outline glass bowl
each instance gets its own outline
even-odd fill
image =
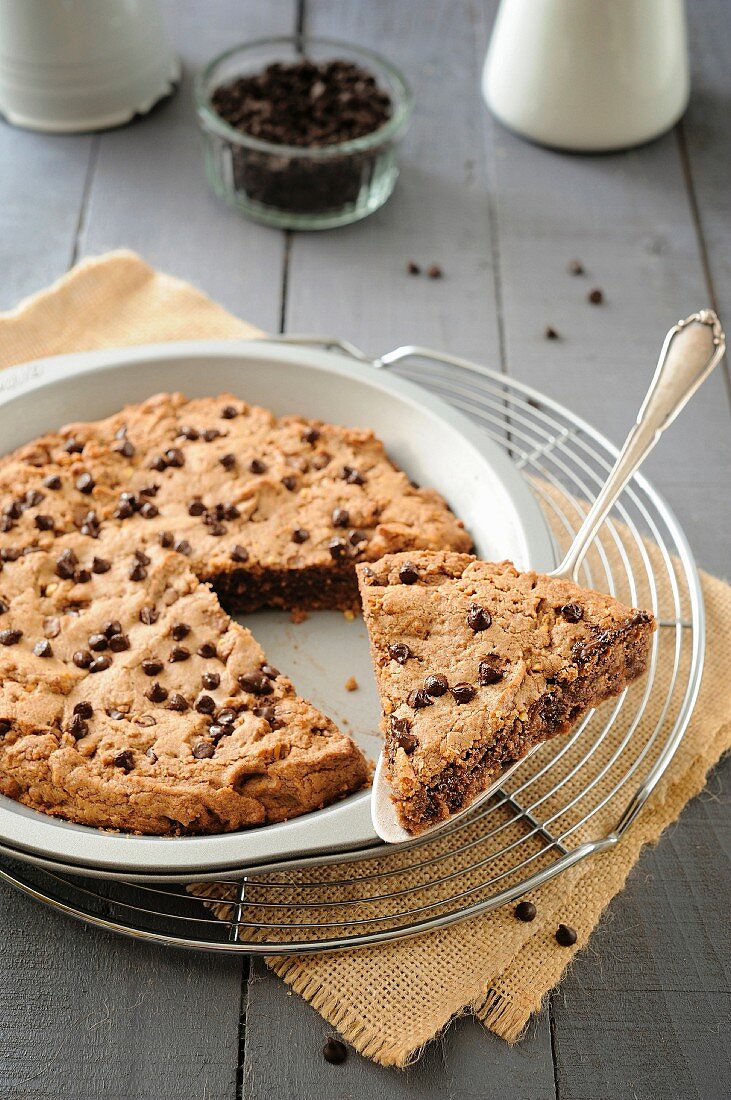
[[[258,39],[229,50],[210,61],[196,82],[196,110],[204,138],[205,169],[214,193],[253,219],[278,228],[301,229],[330,228],[356,222],[382,207],[393,191],[398,174],[396,150],[412,113],[412,95],[399,71],[375,52],[330,39],[292,36]],[[273,62],[295,62],[304,57],[316,62],[345,59],[368,71],[392,100],[392,116],[374,132],[349,141],[321,146],[292,146],[261,140],[233,128],[210,105],[215,88],[242,76],[258,73]]]

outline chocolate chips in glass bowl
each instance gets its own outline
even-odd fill
[[[254,42],[227,53],[210,64],[197,85],[198,113],[205,137],[207,173],[216,193],[257,220],[284,228],[326,228],[358,220],[381,206],[392,192],[397,175],[395,148],[411,113],[411,97],[397,70],[374,54],[338,43],[313,39],[280,38]]]

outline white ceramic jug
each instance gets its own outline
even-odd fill
[[[65,132],[102,129],[122,123],[150,109],[155,102],[170,91],[179,76],[179,65],[167,45],[160,0],[0,0],[0,113],[17,126],[46,131]]]
[[[525,137],[550,146],[574,151],[609,151],[633,146],[657,137],[675,123],[685,110],[690,92],[684,0],[501,0],[483,72],[483,93],[490,110],[503,124]]]

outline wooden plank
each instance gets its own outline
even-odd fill
[[[402,154],[402,173],[394,195],[385,208],[358,225],[325,233],[293,235],[289,260],[285,327],[290,331],[331,332],[351,339],[373,353],[406,342],[427,343],[499,364],[499,331],[484,147],[479,140],[482,112],[475,90],[478,74],[471,10],[456,0],[391,4],[385,0],[364,4],[311,1],[305,6],[307,31],[329,35],[388,52],[404,70],[417,96],[417,112]],[[488,1036],[475,1020],[456,1021],[443,1040],[429,1049],[417,1066],[403,1074],[380,1070],[353,1053],[345,1068],[323,1066],[320,1047],[329,1030],[311,1010],[292,1009],[292,996],[257,963],[254,982],[249,982],[243,1094],[251,1100],[288,1094],[299,1097],[410,1095],[462,1098],[511,1095],[554,1096],[548,1019],[542,1015],[526,1045],[514,1050]],[[437,261],[444,269],[443,280],[411,277],[405,270],[410,257],[424,266]]]
[[[470,7],[457,0],[393,5],[386,0],[364,4],[312,0],[306,7],[306,28],[312,33],[326,33],[386,52],[403,70],[414,91],[417,110],[400,154],[401,174],[394,194],[384,208],[356,226],[327,232],[295,235],[291,250],[286,320],[289,331],[322,331],[347,337],[374,354],[403,343],[422,343],[499,364],[499,342],[485,149],[481,139],[483,111],[476,92],[478,72]],[[445,276],[439,280],[410,276],[405,268],[411,258],[423,266],[440,263]]]
[[[0,1095],[6,1100],[179,1100],[186,1096],[216,1099],[235,1096],[242,960],[176,952],[103,933],[56,914],[7,887],[0,887],[4,933],[0,964]]]
[[[219,0],[214,8],[187,0],[171,10],[185,73],[176,96],[133,125],[103,134],[100,140],[99,153],[80,245],[83,254],[94,254],[123,246],[135,249],[148,261],[197,285],[230,310],[267,330],[278,331],[284,248],[284,234],[251,223],[214,196],[207,185],[203,165],[202,144],[193,104],[193,77],[207,61],[236,42],[257,36],[290,32],[295,24],[295,0],[267,6],[251,1]]]
[[[0,121],[0,259],[3,274],[0,289],[0,310],[10,309],[22,298],[44,287],[63,273],[71,262],[75,251],[77,232],[94,139],[88,136],[50,136],[22,130]]]
[[[580,954],[551,1002],[559,1095],[566,1100],[593,1097],[631,1097],[636,1100],[678,1097],[702,1100],[726,1097],[731,1074],[726,1024],[731,1014],[731,956],[728,933],[728,913],[731,906],[731,826],[727,811],[731,782],[731,760],[726,760],[712,775],[707,793],[692,801],[656,848],[645,852],[631,874],[626,890],[616,898],[586,951]]]
[[[728,333],[731,328],[731,201],[729,197],[729,181],[731,177],[731,145],[728,128],[728,107],[731,85],[729,79],[728,58],[731,47],[731,6],[724,0],[690,0],[688,5],[690,46],[692,69],[692,92],[689,106],[680,128],[681,152],[685,155],[693,210],[706,262],[707,276],[716,305]],[[731,369],[727,358],[727,376],[731,378]]]
[[[246,1056],[241,1100],[277,1100],[282,1097],[295,1097],[299,1100],[337,1100],[414,1097],[426,1100],[499,1100],[509,1097],[528,1097],[532,1100],[554,1100],[555,1094],[547,1013],[541,1015],[532,1025],[526,1038],[514,1048],[487,1033],[474,1018],[461,1020],[449,1027],[442,1037],[428,1047],[420,1061],[405,1071],[381,1068],[351,1052],[343,1066],[330,1066],[322,1057],[322,1045],[333,1031],[317,1014],[292,993],[259,962],[254,962],[249,983],[246,1019]]]
[[[609,156],[574,156],[533,146],[489,121],[489,142],[504,317],[506,367],[513,375],[545,391],[585,417],[619,444],[624,437],[649,381],[664,333],[675,320],[708,303],[709,298],[676,137],[672,133],[642,148]],[[731,424],[728,396],[721,372],[715,372],[647,462],[646,472],[667,496],[682,522],[692,523],[699,496],[712,514],[728,517],[728,479],[731,472]],[[728,552],[717,524],[695,528],[693,545],[701,564],[720,570],[728,567]],[[489,20],[478,23],[476,38],[480,53],[488,39]],[[586,266],[586,276],[570,276],[565,266],[574,257]],[[603,305],[590,305],[586,295],[592,287],[602,288],[606,299]],[[548,323],[561,335],[559,340],[546,340],[542,332]]]

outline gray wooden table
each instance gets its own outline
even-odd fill
[[[22,132],[0,123],[0,309],[49,283],[81,257],[126,245],[157,266],[193,281],[230,309],[268,330],[331,331],[375,353],[403,342],[420,342],[482,360],[548,392],[620,441],[641,397],[663,333],[676,318],[712,302],[731,327],[731,143],[729,136],[731,9],[727,0],[691,0],[690,9],[695,91],[688,114],[675,131],[643,149],[608,157],[571,157],[525,145],[491,121],[478,96],[479,71],[494,11],[495,0],[306,0],[303,12],[293,1],[182,0],[172,6],[185,76],[178,96],[135,125],[102,135],[51,137]],[[351,1053],[345,1067],[329,1067],[320,1056],[327,1025],[257,962],[188,955],[113,938],[63,919],[6,889],[0,890],[4,934],[0,963],[0,1096],[5,1100],[144,1100],[368,1097],[531,1098],[711,1098],[731,1095],[729,883],[731,766],[725,764],[654,850],[646,852],[586,950],[518,1046],[511,1049],[469,1019],[458,1022],[406,1073],[382,1070]],[[316,235],[289,235],[254,226],[219,204],[205,188],[191,103],[191,75],[206,59],[239,39],[291,31],[299,18],[311,30],[385,49],[409,75],[418,103],[397,192],[386,208],[357,227]],[[729,573],[731,442],[728,377],[718,371],[650,461],[648,470],[685,525],[701,566]],[[404,272],[409,259],[443,266],[443,280],[414,279]],[[586,278],[569,277],[565,265],[574,256],[584,261]],[[586,292],[601,286],[606,304],[588,305]],[[556,342],[543,338],[547,323],[561,334]]]

